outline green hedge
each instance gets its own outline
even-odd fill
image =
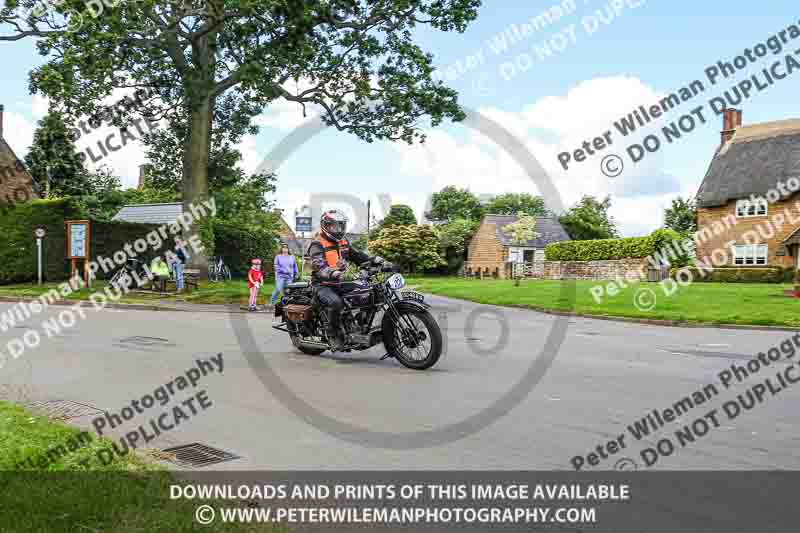
[[[686,280],[691,276],[693,282],[741,283],[786,283],[793,278],[795,268],[769,267],[715,267],[713,271],[694,267],[687,267],[683,269],[671,269],[671,275],[673,279]],[[678,275],[681,270],[688,271],[688,275],[684,273]]]
[[[245,229],[216,221],[213,228],[213,234],[215,241],[215,255],[221,256],[230,269],[233,275],[245,276],[249,270],[252,258],[260,258],[265,271],[270,271],[278,245],[278,237],[270,231]]]
[[[645,258],[653,255],[667,246],[670,241],[680,240],[680,234],[671,230],[661,229],[655,231],[647,237],[577,241],[564,241],[547,245],[545,249],[545,258],[549,261],[591,261],[614,260],[633,258]]]
[[[79,218],[77,209],[73,203],[65,200],[35,200],[27,203],[18,203],[0,210],[0,284],[16,283],[35,280],[37,276],[37,252],[34,231],[37,226],[45,227],[47,234],[43,241],[43,276],[48,280],[62,280],[68,276],[68,262],[65,258],[65,231],[64,220]]]
[[[39,200],[13,205],[0,212],[0,284],[18,283],[34,281],[37,275],[35,239],[33,233],[36,226],[45,226],[47,234],[43,241],[43,276],[46,281],[61,281],[69,276],[69,261],[65,259],[66,245],[65,221],[84,218],[74,201],[67,199]],[[90,252],[92,260],[100,255],[112,259],[114,253],[124,249],[125,245],[145,236],[159,226],[121,222],[92,222],[90,232]],[[155,247],[149,243],[145,251],[136,255],[139,259],[149,262],[154,256],[174,247],[173,236],[167,231],[168,240]],[[101,268],[97,273],[99,279],[109,277],[113,271],[106,275]]]

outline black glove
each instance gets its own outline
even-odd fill
[[[343,271],[339,270],[334,270],[336,271],[332,272],[330,276],[331,280],[336,281],[338,282],[342,280],[344,273]]]

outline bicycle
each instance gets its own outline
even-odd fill
[[[110,280],[109,285],[119,290],[129,289],[136,286],[136,280],[148,279],[148,272],[141,261],[134,259],[128,259],[125,264],[118,269]]]
[[[221,256],[217,258],[212,258],[209,264],[209,281],[213,282],[226,281],[231,281],[232,278],[230,270]]]

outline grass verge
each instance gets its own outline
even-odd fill
[[[286,532],[285,528],[269,525],[220,524],[200,527],[195,521],[195,509],[204,502],[215,506],[220,502],[193,500],[169,499],[169,486],[176,482],[172,473],[133,454],[102,459],[98,451],[110,448],[110,441],[94,437],[88,444],[79,429],[36,415],[17,405],[0,401],[0,503],[3,511],[0,515],[0,531],[49,532],[103,532],[110,531],[126,533],[157,531],[181,532],[200,531],[243,532]],[[55,452],[60,445],[65,453]],[[225,502],[228,507],[236,502]]]
[[[167,304],[177,302],[203,304],[234,304],[247,305],[249,298],[249,291],[246,280],[235,280],[230,281],[213,283],[206,281],[200,282],[198,289],[178,294],[174,293],[164,295],[145,291],[130,292],[120,298],[119,303],[152,304]],[[58,289],[58,283],[48,283],[41,286],[31,283],[0,286],[0,297],[15,298],[34,298],[42,295],[53,289]],[[64,300],[71,301],[88,300],[93,292],[102,291],[105,286],[105,282],[97,282],[92,289],[85,288],[68,294]],[[260,305],[267,304],[274,288],[274,284],[268,283],[261,287],[258,300]]]
[[[542,280],[524,281],[517,287],[512,280],[473,280],[461,278],[423,278],[408,279],[409,285],[415,285],[418,291],[425,292],[487,304],[505,306],[520,306],[534,309],[575,312],[588,315],[666,320],[716,325],[800,326],[800,299],[785,297],[782,292],[792,286],[777,284],[697,283],[679,288],[672,294],[661,285],[656,283],[630,284],[612,296],[608,290],[598,302],[591,292],[593,288],[607,286],[608,282],[576,281],[575,303],[571,302],[562,292],[563,284],[572,282]],[[652,290],[655,297],[653,308],[636,307],[637,292]]]

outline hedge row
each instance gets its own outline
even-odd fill
[[[664,249],[671,241],[680,240],[680,234],[671,230],[662,229],[654,231],[651,235],[644,237],[579,241],[564,241],[547,245],[545,249],[545,258],[549,261],[591,261],[614,260],[633,258],[646,258]]]
[[[20,283],[35,280],[37,276],[37,256],[34,229],[39,226],[45,227],[47,233],[43,241],[43,276],[46,281],[61,281],[69,276],[69,262],[66,258],[66,234],[65,221],[83,218],[75,202],[67,199],[39,200],[7,206],[0,213],[0,284]],[[121,222],[92,222],[90,230],[90,253],[92,258],[103,256],[112,259],[115,252],[123,250],[125,245],[145,236],[159,226]],[[154,256],[174,247],[172,235],[167,231],[168,241],[149,243],[145,251],[137,254],[138,258],[149,262]],[[98,278],[105,278],[113,274],[113,269],[106,275],[101,268],[97,273]]]
[[[270,231],[246,229],[220,222],[216,222],[213,227],[215,246],[215,255],[221,256],[233,275],[245,276],[249,270],[252,258],[260,258],[266,271],[271,270],[278,244],[278,237]]]
[[[65,220],[83,218],[76,203],[68,199],[40,200],[7,206],[0,213],[0,284],[21,283],[35,280],[37,275],[37,259],[34,229],[39,226],[45,227],[48,233],[43,242],[43,275],[46,281],[60,281],[66,279],[69,273],[69,261],[65,259],[66,243]],[[252,259],[258,257],[270,268],[277,249],[278,237],[269,230],[249,230],[217,221],[213,225],[214,253],[221,256],[234,274],[246,275]],[[90,252],[92,259],[102,256],[113,260],[114,252],[123,251],[125,246],[145,237],[160,226],[123,222],[91,222]],[[148,263],[157,255],[161,255],[174,247],[173,235],[167,230],[167,240],[151,238],[143,252],[134,251],[139,259]],[[113,269],[106,275],[101,268],[97,273],[98,278],[106,278],[113,274]]]
[[[68,263],[65,259],[66,239],[64,220],[78,217],[77,209],[72,203],[62,200],[34,200],[34,201],[6,206],[0,212],[0,278],[0,284],[16,283],[35,280],[37,275],[37,252],[34,231],[37,226],[43,226],[48,233],[43,242],[43,276],[51,281],[65,279],[68,274]]]
[[[779,267],[716,267],[712,270],[700,269],[693,267],[687,267],[682,269],[671,269],[671,277],[679,281],[730,283],[789,283],[793,281],[796,269],[792,267],[785,268]]]

